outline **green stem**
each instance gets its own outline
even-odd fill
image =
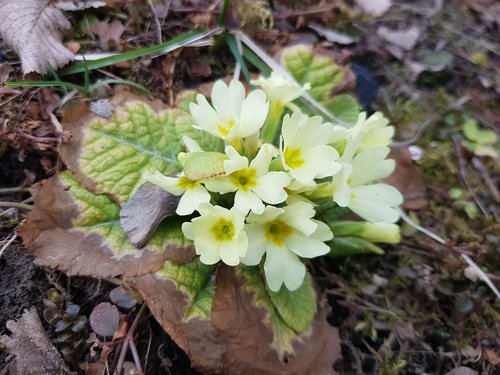
[[[281,127],[281,117],[285,108],[281,102],[277,101],[271,101],[268,115],[265,123],[262,129],[261,137],[266,143],[275,144]]]
[[[221,12],[217,21],[218,26],[223,26],[225,22],[227,15],[227,14],[229,7],[229,0],[224,0]]]

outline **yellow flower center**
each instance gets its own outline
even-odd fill
[[[248,191],[248,189],[257,185],[256,179],[255,178],[257,173],[255,169],[251,168],[246,169],[238,170],[229,175],[229,177],[234,186],[239,189],[244,191]]]
[[[233,222],[224,218],[220,218],[211,228],[211,231],[217,241],[228,241],[233,240],[235,234],[235,230]]]
[[[235,120],[231,119],[225,124],[219,124],[217,125],[217,129],[221,135],[225,137],[229,132],[235,125],[236,124]]]
[[[199,185],[199,181],[197,180],[191,180],[185,176],[181,176],[183,177],[180,177],[177,184],[178,184],[178,186],[184,189],[193,189],[195,188]]]
[[[266,224],[265,233],[266,239],[272,241],[277,247],[282,247],[286,238],[290,236],[293,232],[293,228],[284,222],[278,219],[273,221]]]
[[[297,168],[304,164],[304,160],[301,157],[301,150],[297,148],[296,149],[292,149],[287,147],[284,152],[284,158],[286,163],[288,167],[292,169]]]

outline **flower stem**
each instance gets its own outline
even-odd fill
[[[280,128],[280,120],[283,113],[285,107],[281,102],[277,101],[271,101],[270,106],[269,112],[265,123],[262,129],[261,137],[266,143],[275,144]]]

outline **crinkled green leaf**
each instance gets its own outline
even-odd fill
[[[188,303],[184,317],[185,320],[189,320],[195,317],[209,318],[211,309],[212,299],[215,287],[212,277],[215,267],[201,263],[197,257],[193,262],[182,265],[176,265],[169,261],[165,262],[164,267],[156,273],[156,276],[162,279],[173,281],[177,288],[186,294],[188,299]]]
[[[283,289],[272,296],[268,289],[263,275],[258,267],[246,267],[242,266],[238,268],[240,273],[246,280],[244,288],[254,293],[254,304],[259,307],[263,307],[266,312],[266,319],[274,334],[272,346],[281,356],[284,352],[293,353],[292,341],[297,338],[299,332],[306,330],[312,322],[316,309],[316,297],[314,293],[310,294],[312,287],[310,281],[310,277],[298,291],[294,292],[284,291]],[[290,300],[293,294],[299,297],[305,297],[307,300],[303,302]]]
[[[344,94],[333,97],[326,106],[336,117],[348,123],[353,124],[357,121],[359,114],[359,106],[357,100],[351,95]]]
[[[177,158],[179,153],[184,150],[182,139],[183,135],[193,136],[203,149],[213,147],[220,149],[220,143],[209,134],[199,131],[194,132],[190,114],[185,109],[191,97],[186,96],[181,107],[157,113],[145,102],[132,102],[120,107],[110,119],[96,119],[85,127],[79,163],[80,171],[96,183],[96,192],[111,194],[121,203],[125,202],[129,197],[144,181],[142,176],[146,172],[158,170],[166,175],[178,172],[181,168]]]
[[[366,254],[377,254],[379,255],[384,254],[384,250],[378,246],[362,238],[346,236],[347,237],[334,237],[329,243],[331,249],[327,256],[334,257],[341,257],[357,255]]]
[[[320,103],[340,119],[350,123],[355,123],[357,119],[359,111],[359,106],[355,98],[348,95],[332,96],[332,92],[334,87],[342,83],[344,77],[342,68],[336,64],[334,60],[326,56],[318,55],[310,48],[303,45],[299,45],[286,49],[283,54],[282,62],[285,69],[301,84],[310,83],[311,87],[309,94]],[[339,97],[343,99],[335,99]]]
[[[270,299],[278,312],[285,322],[297,332],[302,332],[308,329],[311,325],[314,319],[317,310],[316,307],[316,295],[312,284],[312,280],[310,275],[306,272],[306,277],[301,287],[294,291],[290,291],[284,286],[277,292],[269,291]]]
[[[64,172],[60,174],[62,180],[69,188],[69,192],[75,202],[81,209],[81,213],[79,217],[75,219],[73,223],[74,229],[88,233],[96,232],[102,235],[109,247],[117,257],[133,253],[139,255],[142,250],[138,250],[130,243],[122,229],[119,215],[120,207],[105,195],[97,195],[84,188],[74,176],[69,172]],[[147,249],[151,251],[163,251],[167,245],[182,247],[187,246],[187,241],[184,237],[180,227],[182,221],[178,220],[169,220],[161,223],[148,243]]]

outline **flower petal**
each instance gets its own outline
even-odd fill
[[[254,193],[250,190],[246,191],[238,190],[235,195],[234,202],[234,206],[240,210],[245,216],[250,210],[257,214],[263,213],[265,207],[260,198]]]
[[[277,292],[284,282],[288,289],[293,291],[300,287],[305,277],[305,266],[294,253],[293,253],[285,247],[269,246],[269,247],[266,253],[266,260],[264,264],[264,269],[266,277],[266,281],[270,290]]]
[[[240,262],[240,257],[242,257],[246,254],[247,250],[248,242],[246,233],[241,231],[234,241],[222,241],[220,244],[220,259],[226,264],[232,266],[237,266]]]
[[[270,172],[263,176],[257,178],[257,186],[250,189],[261,198],[264,202],[271,204],[276,204],[284,202],[287,198],[287,194],[284,188],[290,183],[290,179],[287,173],[283,172]]]
[[[307,258],[311,258],[327,254],[331,249],[321,240],[317,238],[314,238],[314,234],[310,236],[306,236],[299,232],[294,232],[292,235],[285,239],[285,243],[290,250],[301,257]],[[319,229],[323,230],[324,228]]]
[[[159,172],[160,171],[156,171],[152,174],[144,176],[145,180],[160,187],[166,191],[174,195],[178,196],[183,194],[187,189],[179,186],[179,177],[174,177],[166,176]]]
[[[245,232],[247,233],[248,241],[248,248],[246,253],[244,257],[242,257],[241,262],[246,265],[254,266],[259,264],[266,250],[267,244],[267,239],[266,241],[264,226],[260,224],[246,224],[245,227]]]
[[[240,133],[241,137],[246,137],[257,133],[263,125],[267,116],[269,108],[269,103],[265,94],[262,90],[253,90],[242,103],[238,126],[241,128]]]
[[[284,221],[290,226],[308,236],[312,234],[316,231],[318,225],[310,219],[315,216],[315,211],[312,205],[308,203],[304,202],[297,202],[291,205],[283,207],[284,213],[279,217]]]
[[[395,209],[391,208],[398,205],[403,202],[403,198],[397,189],[387,184],[375,184],[373,185],[359,186],[352,188],[352,196],[351,201],[348,207],[359,216],[371,222],[376,223],[382,222],[390,224],[396,222],[399,218],[399,214]]]
[[[210,202],[211,197],[207,190],[202,185],[198,185],[193,189],[187,189],[183,196],[181,198],[175,213],[182,216],[192,214],[201,204]]]

